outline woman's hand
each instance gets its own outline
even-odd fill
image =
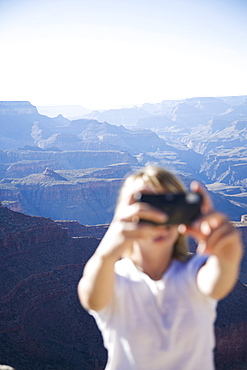
[[[193,182],[190,189],[197,192],[203,196],[202,211],[202,216],[190,226],[180,225],[179,232],[185,233],[195,239],[198,243],[197,253],[210,255],[208,261],[200,270],[198,274],[198,284],[201,291],[215,298],[220,299],[230,292],[235,283],[238,276],[240,264],[243,252],[243,247],[239,231],[235,229],[231,222],[227,218],[224,214],[218,212],[213,209],[213,205],[208,193],[199,183]]]
[[[213,204],[209,195],[205,188],[197,182],[193,182],[191,185],[191,190],[200,193],[203,197],[202,208],[201,210],[202,216],[190,226],[185,228],[183,226],[179,228],[179,231],[185,232],[192,237],[198,242],[198,246],[197,253],[213,254],[223,259],[229,260],[236,259],[238,262],[242,255],[242,244],[240,234],[237,230],[223,213],[218,212],[213,209]]]
[[[112,222],[104,238],[101,243],[101,248],[102,253],[109,253],[114,254],[116,259],[120,258],[124,251],[128,249],[132,244],[134,240],[144,240],[155,236],[157,232],[157,227],[147,222],[148,223],[138,222],[141,220],[147,220],[152,221],[155,223],[166,223],[167,217],[163,212],[158,209],[153,207],[146,203],[136,202],[134,199],[134,194],[132,194],[129,199],[118,207],[115,214]]]

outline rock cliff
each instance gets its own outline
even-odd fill
[[[0,276],[1,280],[0,301],[0,356],[2,363],[10,364],[17,370],[26,370],[30,369],[41,370],[69,370],[74,369],[103,370],[107,354],[103,347],[101,336],[93,319],[83,310],[78,301],[77,294],[77,284],[80,278],[85,263],[94,251],[108,226],[102,225],[87,227],[76,222],[60,221],[55,222],[48,218],[34,217],[15,212],[0,206],[0,253],[1,263]],[[246,286],[239,281],[232,293],[219,304],[216,325],[216,344],[215,359],[217,366],[217,370],[234,369],[244,369],[247,364],[246,333],[247,315]],[[246,248],[246,232],[247,228],[244,220],[238,225],[243,233]]]
[[[49,217],[53,219],[78,220],[80,223],[92,225],[100,223],[109,223],[111,220],[122,178],[104,179],[89,179],[84,172],[78,175],[77,181],[68,181],[67,178],[54,171],[46,169],[42,174],[33,174],[16,182],[13,180],[11,184],[1,184],[1,197],[4,199],[3,204],[8,206],[12,210],[18,210],[26,214],[38,216]]]
[[[32,217],[11,211],[1,206],[0,211],[0,246],[1,266],[0,275],[1,279],[0,302],[0,354],[1,362],[11,364],[16,370],[25,370],[29,369],[42,370],[50,369],[57,370],[86,369],[90,370],[103,369],[106,357],[106,353],[102,345],[102,340],[93,320],[80,306],[77,296],[77,285],[85,263],[98,245],[98,241],[95,237],[70,238],[67,231],[51,220],[39,217]]]

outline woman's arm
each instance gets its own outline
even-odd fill
[[[112,256],[107,254],[101,253],[101,249],[97,249],[94,254],[87,263],[84,270],[83,275],[78,285],[78,295],[81,303],[83,307],[87,310],[92,309],[96,311],[100,310],[107,305],[110,301],[112,296],[114,283],[114,265],[117,259]]]
[[[209,254],[207,261],[200,269],[197,276],[197,284],[200,291],[206,295],[219,300],[225,297],[233,288],[237,280],[239,274],[239,270],[243,252],[243,248],[241,240],[240,234],[228,220],[224,214],[214,211],[212,203],[208,194],[202,186],[197,183],[192,183],[192,190],[199,192],[203,195],[203,199],[202,212],[203,216],[190,227],[182,227],[181,230],[191,236],[198,241],[198,246],[197,253],[204,254]]]
[[[197,277],[197,284],[201,292],[209,296],[218,300],[224,298],[233,288],[238,278],[241,260],[243,252],[242,244],[240,234],[227,219],[226,217],[219,213],[213,213],[204,219],[200,225],[201,231],[206,237],[200,245],[201,253],[207,253],[210,255],[206,263],[199,271]]]

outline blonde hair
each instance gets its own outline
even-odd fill
[[[186,189],[184,185],[175,175],[168,171],[160,167],[154,166],[147,166],[135,173],[127,177],[122,186],[120,190],[119,196],[116,208],[117,209],[124,199],[128,196],[130,191],[129,189],[133,188],[134,183],[138,180],[142,180],[144,184],[148,184],[154,186],[155,190],[171,193],[185,193]],[[188,245],[186,236],[178,234],[180,235],[174,245],[173,251],[172,258],[182,261],[186,261],[190,257],[190,253],[188,251]],[[132,251],[129,252],[128,257],[131,259]]]

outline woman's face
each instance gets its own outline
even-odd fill
[[[148,248],[164,248],[164,250],[166,250],[170,252],[173,250],[174,245],[179,237],[178,228],[176,225],[165,225],[163,226],[157,226],[154,235],[148,239],[142,240],[140,240],[137,242],[140,247],[145,249]]]
[[[151,248],[159,247],[159,248],[163,247],[169,250],[173,249],[173,247],[179,236],[178,229],[178,225],[163,225],[155,227],[155,234],[147,240],[141,240],[137,242],[142,248],[146,247]],[[145,193],[150,193],[161,194],[166,192],[162,187],[157,188],[153,184],[149,183],[145,183],[142,179],[139,179],[134,182],[131,191],[130,200],[131,198],[133,203],[133,195],[138,192]]]

